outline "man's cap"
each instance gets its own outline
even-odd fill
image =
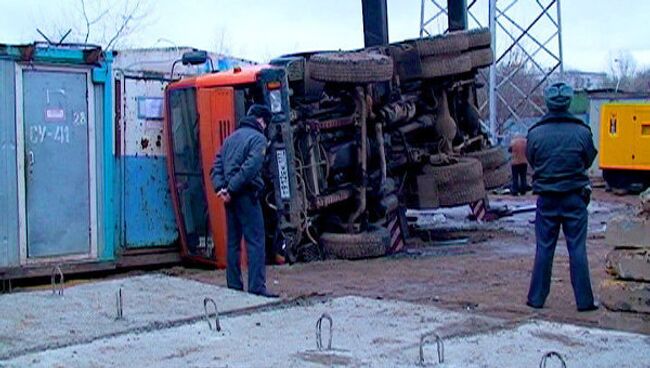
[[[559,111],[568,110],[570,104],[574,93],[573,88],[567,84],[563,82],[559,82],[551,85],[544,90],[544,96],[545,102],[549,110]]]
[[[248,116],[253,116],[257,118],[262,118],[268,126],[269,122],[270,123],[272,115],[271,111],[267,106],[260,104],[255,104],[251,105],[247,113]]]

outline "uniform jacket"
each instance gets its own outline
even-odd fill
[[[512,154],[511,165],[527,164],[526,152],[526,148],[527,144],[526,138],[520,137],[516,137],[512,139],[509,150]]]
[[[592,164],[597,153],[593,143],[592,133],[588,125],[568,112],[550,112],[529,129],[527,140],[527,155],[528,161],[534,171],[533,178],[533,192],[538,193],[559,193],[577,191],[590,186],[587,170]]]
[[[264,186],[261,174],[266,149],[267,141],[260,126],[254,117],[247,116],[241,120],[238,129],[225,140],[221,149],[215,158],[211,171],[211,181],[216,192],[225,187],[230,194],[236,195],[247,192],[258,193]]]

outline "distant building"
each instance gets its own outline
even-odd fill
[[[559,73],[555,73],[549,78],[551,82],[559,81],[560,79],[570,85],[576,90],[590,90],[604,88],[607,82],[607,74],[602,72],[587,72],[574,70],[564,71],[564,75],[561,79]]]
[[[184,46],[179,47],[142,48],[118,50],[114,59],[113,68],[125,71],[130,71],[139,72],[143,71],[164,74],[169,74],[175,61],[180,59],[184,53],[197,50],[195,48]],[[225,70],[230,69],[236,66],[243,66],[257,64],[256,62],[217,53],[209,52],[208,54],[212,60],[214,70]],[[175,74],[188,75],[194,75],[209,72],[209,65],[187,66],[178,63],[175,69]]]

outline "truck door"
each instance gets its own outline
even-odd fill
[[[211,181],[210,172],[215,156],[220,150],[225,140],[235,129],[235,116],[234,89],[230,87],[219,87],[221,88],[200,89],[197,97],[200,120],[199,125],[200,129],[199,133],[201,154],[203,167],[205,194],[207,202],[209,217],[210,231],[214,245],[214,256],[210,261],[215,263],[218,268],[226,268],[227,242],[227,232],[225,211],[223,201],[217,197]]]
[[[199,124],[196,100],[196,90],[193,88],[172,89],[167,92],[168,99],[167,141],[172,144],[168,149],[168,171],[170,175],[170,189],[182,246],[182,255],[186,257],[204,259],[212,259],[214,255],[214,249],[208,226],[208,211],[206,198],[204,194],[204,184],[200,151]]]

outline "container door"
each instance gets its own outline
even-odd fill
[[[632,117],[634,125],[635,133],[634,132],[635,139],[633,146],[634,148],[632,164],[636,167],[643,169],[647,168],[647,165],[650,165],[650,105],[637,105]]]
[[[22,80],[24,151],[25,198],[26,258],[56,257],[87,254],[91,252],[90,197],[88,100],[88,75],[86,71],[76,72],[22,70]]]
[[[127,76],[120,81],[123,87],[120,105],[116,104],[121,112],[123,176],[124,199],[123,218],[124,245],[130,249],[135,248],[169,246],[173,245],[178,237],[178,233],[173,211],[167,178],[165,150],[163,136],[163,101],[165,81],[160,79],[151,79]]]

